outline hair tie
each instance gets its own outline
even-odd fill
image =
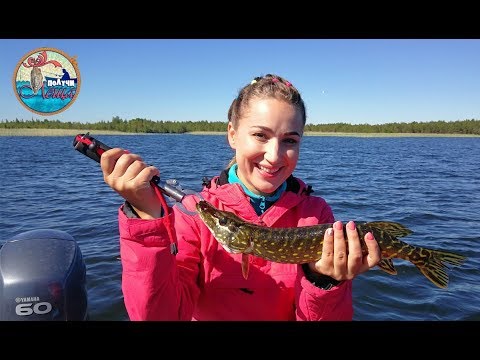
[[[279,81],[279,79],[275,77],[273,79],[272,77],[272,82],[275,83]]]
[[[250,84],[252,85],[256,83],[263,78],[261,77],[255,77],[251,82]]]
[[[288,88],[289,87],[292,85],[290,82],[286,81],[285,80],[285,84]]]

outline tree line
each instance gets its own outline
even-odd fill
[[[56,120],[41,119],[21,120],[0,120],[0,128],[11,129],[23,129],[27,128],[38,129],[82,129],[118,131],[128,133],[167,133],[178,134],[192,132],[226,132],[226,122],[218,121],[214,122],[208,121],[155,121],[138,118],[126,120],[116,116],[110,121],[102,121],[94,123],[68,122]],[[430,134],[453,134],[480,135],[480,120],[472,119],[452,121],[411,122],[407,123],[365,124],[334,123],[330,124],[306,124],[305,132],[351,133],[407,133]]]

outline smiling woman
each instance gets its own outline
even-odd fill
[[[138,155],[120,148],[114,148],[104,152],[100,158],[104,181],[126,200],[118,213],[122,270],[122,287],[126,309],[131,320],[351,320],[353,316],[352,295],[352,279],[376,265],[380,259],[379,247],[370,230],[360,236],[352,220],[345,226],[339,221],[335,222],[331,208],[322,197],[311,195],[311,188],[293,174],[299,158],[306,119],[305,105],[300,93],[292,83],[277,75],[267,74],[245,85],[232,102],[228,114],[227,136],[229,144],[235,155],[229,165],[218,176],[205,180],[202,192],[185,196],[181,206],[168,207],[161,194],[151,184],[151,178],[160,175],[160,169],[149,165]],[[241,219],[265,227],[296,227],[328,223],[332,224],[325,232],[322,247],[322,256],[301,264],[276,262],[258,257],[249,258],[242,254],[229,252],[219,244],[195,210],[195,204],[202,198],[218,209],[233,213]],[[176,244],[177,252],[171,252],[171,244]],[[361,243],[366,244],[367,251],[362,253]]]

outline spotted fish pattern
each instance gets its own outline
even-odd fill
[[[245,279],[248,275],[248,255],[254,255],[274,262],[299,264],[317,261],[321,258],[323,245],[324,233],[333,224],[322,224],[302,227],[282,228],[271,228],[249,223],[230,212],[218,210],[205,200],[201,200],[197,203],[196,207],[200,217],[216,239],[229,253],[243,253],[242,269]],[[452,265],[459,266],[465,261],[466,257],[449,251],[437,250],[410,245],[397,238],[409,235],[412,231],[399,223],[387,221],[357,223],[356,225],[361,241],[361,247],[364,255],[368,254],[368,249],[364,241],[364,237],[367,232],[372,232],[381,250],[382,259],[377,266],[384,271],[392,275],[398,274],[391,259],[396,258],[407,260],[416,266],[432,283],[441,288],[447,288],[449,280],[446,263]]]
[[[30,82],[33,93],[36,95],[38,91],[43,85],[43,75],[40,68],[38,67],[33,67],[31,71],[30,78],[31,76]]]

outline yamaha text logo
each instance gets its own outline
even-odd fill
[[[16,315],[21,316],[28,316],[32,314],[41,315],[49,313],[52,309],[52,305],[48,302],[40,302],[39,297],[35,296],[31,297],[18,297],[14,299],[17,304],[15,308]]]
[[[78,67],[76,59],[71,57],[59,50],[51,48],[39,48],[25,55],[19,62],[14,73],[13,82],[14,91],[21,104],[29,110],[37,114],[44,115],[51,115],[59,113],[66,110],[76,99],[79,93],[81,81]]]

